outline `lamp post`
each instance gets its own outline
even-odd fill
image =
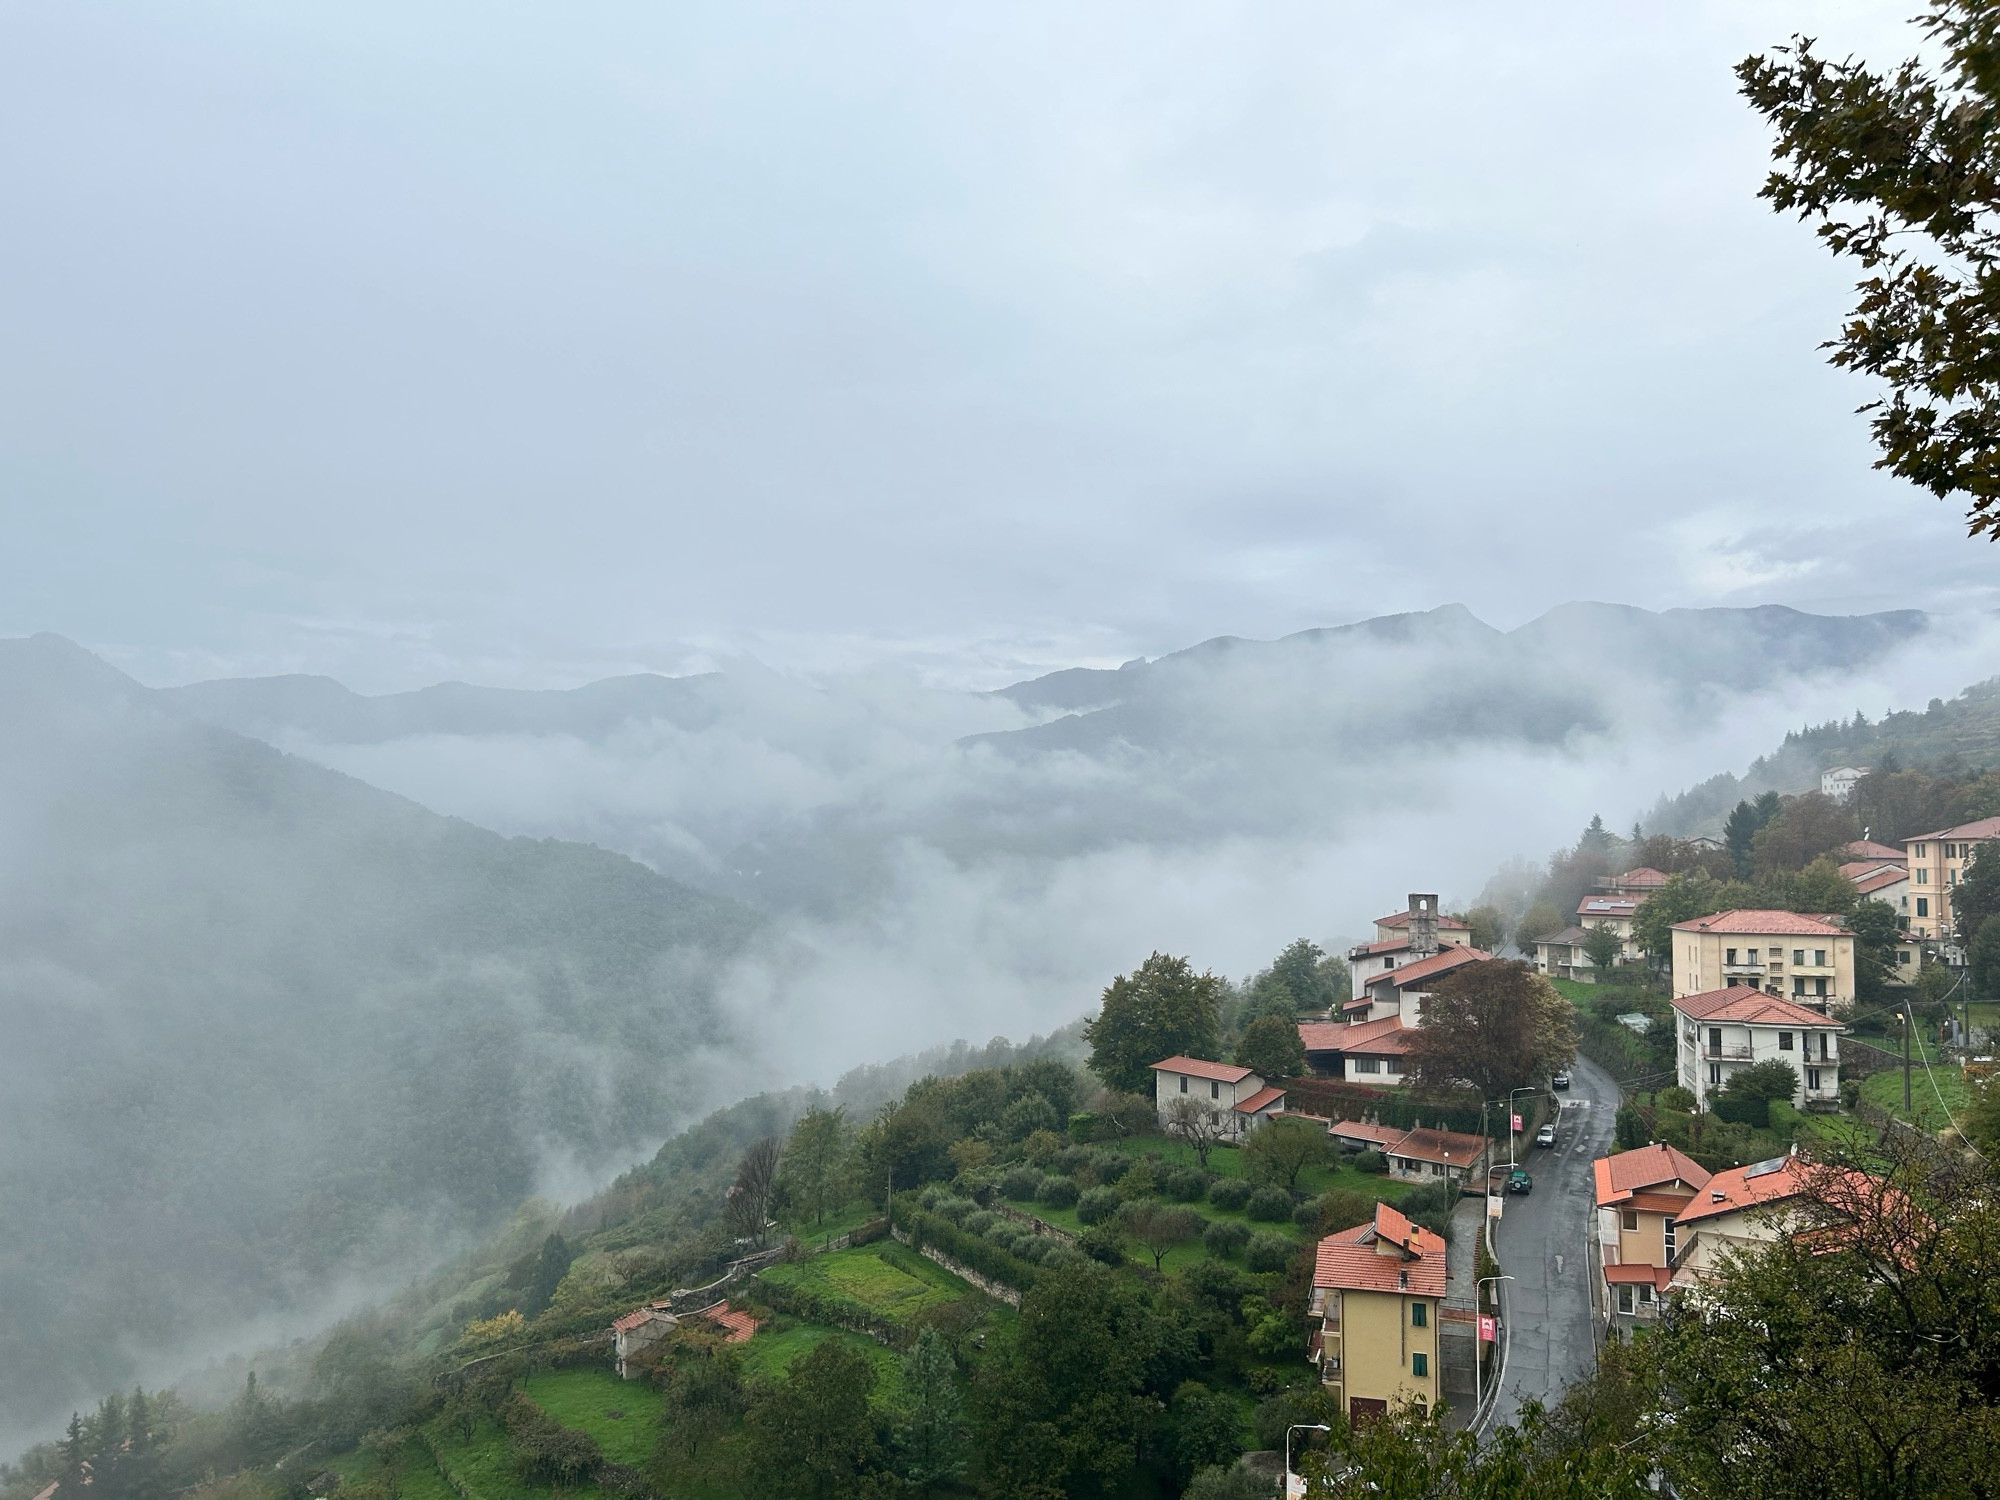
[[[1285,1479],[1287,1500],[1292,1494],[1292,1482],[1295,1477],[1292,1464],[1292,1435],[1299,1430],[1312,1430],[1324,1433],[1331,1431],[1326,1424],[1293,1424],[1287,1428],[1286,1435],[1285,1462]]]
[[[1516,1132],[1513,1127],[1514,1118],[1513,1099],[1519,1092],[1533,1094],[1539,1091],[1531,1086],[1509,1090],[1507,1104],[1509,1119],[1510,1151],[1510,1170],[1516,1165]]]
[[[1896,1014],[1903,1025],[1903,1105],[1906,1116],[1912,1112],[1911,1084],[1911,1039],[1912,1019],[1911,1008],[1907,1007]]]
[[[1475,1421],[1483,1403],[1483,1353],[1478,1349],[1477,1324],[1475,1320],[1475,1401],[1474,1415]],[[1490,1283],[1516,1279],[1513,1275],[1496,1275],[1479,1279],[1475,1284],[1475,1319],[1480,1316],[1480,1299],[1478,1288]]]

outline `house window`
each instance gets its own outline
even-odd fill
[[[1906,950],[1897,950],[1896,960],[1897,966],[1907,966],[1910,962],[1910,953]]]
[[[1819,997],[1825,997],[1828,993],[1828,979],[1823,976],[1814,978],[1814,994]]]
[[[1793,978],[1793,995],[1802,996],[1806,993],[1806,981],[1804,977],[1796,975]]]
[[[1796,965],[1803,965],[1805,962],[1805,950],[1801,949],[1793,950],[1793,955],[1792,962]]]
[[[1642,1306],[1650,1306],[1654,1300],[1654,1289],[1651,1284],[1643,1283],[1638,1286],[1638,1300]]]
[[[1722,1081],[1721,1074],[1721,1065],[1717,1063],[1712,1063],[1709,1070],[1709,1077],[1708,1082],[1711,1087],[1719,1087]]]
[[[1369,1057],[1354,1057],[1352,1061],[1354,1071],[1358,1074],[1374,1074],[1381,1072],[1381,1059]]]
[[[1772,947],[1769,951],[1770,958],[1774,961],[1782,961],[1783,950],[1779,947]]]
[[[1430,1166],[1431,1175],[1436,1176],[1444,1176],[1444,1168],[1441,1164],[1433,1163]]]
[[[1622,1211],[1621,1217],[1622,1229],[1627,1232],[1636,1232],[1639,1227],[1639,1219],[1638,1212],[1633,1209],[1627,1209]]]
[[[1709,1050],[1713,1053],[1720,1053],[1722,1046],[1722,1034],[1720,1028],[1709,1028]]]
[[[1831,1055],[1829,1034],[1823,1032],[1819,1034],[1820,1054],[1821,1060],[1830,1060]]]
[[[1778,1035],[1778,1044],[1779,1050],[1786,1051],[1794,1050],[1794,1034],[1789,1031],[1780,1031]]]
[[[1411,1326],[1416,1327],[1426,1327],[1428,1319],[1428,1304],[1420,1300],[1411,1303]]]
[[[1736,948],[1732,947],[1726,950],[1725,957],[1725,965],[1735,965],[1738,960],[1737,956],[1739,951]]]
[[[1664,1248],[1666,1260],[1671,1263],[1675,1257],[1676,1239],[1676,1226],[1673,1220],[1669,1219],[1664,1226]]]
[[[1916,843],[1912,849],[1913,856],[1918,858],[1925,857],[1927,846],[1923,843]]]
[[[1219,1081],[1211,1081],[1211,1095],[1212,1099],[1219,1099]]]
[[[1815,966],[1824,967],[1827,963],[1826,950],[1814,950],[1815,954],[1814,959]]]
[[[1412,1352],[1411,1361],[1412,1375],[1417,1378],[1428,1378],[1428,1356],[1426,1352]]]
[[[1817,1091],[1821,1088],[1820,1079],[1820,1070],[1816,1068],[1808,1068],[1805,1072],[1805,1086],[1810,1091]]]
[[[1928,898],[1919,896],[1916,900],[1916,916],[1921,917],[1929,917],[1929,911]]]
[[[1392,1057],[1384,1060],[1384,1069],[1386,1073],[1399,1075],[1402,1071],[1401,1059]]]
[[[1950,886],[1955,886],[1958,882],[1958,872],[1955,868],[1947,871],[1947,876],[1946,883]]]
[[[1618,1311],[1622,1314],[1631,1314],[1634,1310],[1634,1294],[1632,1285],[1628,1283],[1621,1283],[1618,1288]]]
[[[1180,1092],[1184,1094],[1188,1092],[1188,1080],[1186,1076],[1181,1076],[1179,1080],[1180,1088]]]
[[[1928,885],[1928,870],[1920,866],[1915,872],[1915,879],[1914,883],[1918,885]]]

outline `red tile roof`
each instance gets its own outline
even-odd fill
[[[761,1326],[756,1318],[746,1311],[734,1309],[725,1301],[704,1310],[701,1314],[724,1331],[726,1344],[734,1344],[748,1341]]]
[[[1367,1141],[1384,1148],[1401,1138],[1406,1132],[1403,1128],[1387,1126],[1361,1121],[1341,1120],[1330,1125],[1330,1134],[1338,1139]]]
[[[1606,1265],[1604,1269],[1605,1280],[1610,1284],[1653,1284],[1657,1290],[1665,1291],[1671,1279],[1672,1269],[1667,1267],[1655,1267],[1642,1263]]]
[[[1848,930],[1821,917],[1777,910],[1736,909],[1673,924],[1673,930],[1732,934],[1810,936],[1851,936]]]
[[[1979,840],[2000,838],[2000,815],[1913,837],[1909,842],[1921,840]]]
[[[1400,930],[1408,926],[1408,911],[1400,911],[1388,916],[1376,918],[1375,926]],[[1461,919],[1440,914],[1436,920],[1436,928],[1441,932],[1447,930],[1470,931],[1469,923]]]
[[[656,1316],[655,1310],[648,1308],[641,1308],[616,1319],[612,1325],[613,1330],[619,1332],[628,1332],[645,1325]]]
[[[1456,1166],[1466,1166],[1486,1150],[1489,1141],[1483,1136],[1418,1127],[1406,1133],[1388,1149],[1391,1155]]]
[[[1651,867],[1636,867],[1619,875],[1609,877],[1609,883],[1611,887],[1656,888],[1664,886],[1670,878],[1667,874]]]
[[[1675,1010],[1695,1020],[1794,1026],[1804,1028],[1838,1029],[1840,1023],[1808,1008],[1748,986],[1735,986],[1676,998],[1670,1002]]]
[[[1908,871],[1903,865],[1884,865],[1875,869],[1873,873],[1850,877],[1861,894],[1867,895],[1908,879]]]
[[[1471,963],[1489,960],[1493,954],[1468,946],[1446,946],[1435,954],[1370,978],[1367,982],[1370,988],[1385,984],[1400,989]]]
[[[1805,1164],[1794,1154],[1714,1174],[1701,1193],[1677,1216],[1677,1224],[1689,1224],[1797,1196],[1807,1188]]]
[[[1267,1086],[1247,1098],[1238,1102],[1234,1107],[1235,1111],[1249,1114],[1256,1113],[1277,1104],[1281,1104],[1285,1096],[1285,1090],[1271,1086]]]
[[[1322,1239],[1317,1248],[1314,1286],[1439,1297],[1445,1294],[1447,1274],[1445,1242],[1437,1234],[1414,1224],[1387,1203],[1378,1203],[1372,1222]],[[1394,1253],[1380,1247],[1395,1245]]]
[[[1329,1027],[1342,1033],[1339,1039],[1325,1042],[1326,1047],[1348,1053],[1357,1052],[1374,1055],[1401,1055],[1407,1051],[1408,1035],[1414,1028],[1408,1027],[1401,1016],[1389,1016],[1374,1020]]]
[[[1354,1029],[1354,1024],[1333,1022],[1301,1022],[1297,1027],[1302,1045],[1308,1053],[1338,1050],[1345,1045],[1345,1040]]]
[[[1342,1011],[1368,1008],[1374,1003],[1372,997],[1364,996],[1347,1000],[1342,1005]]]
[[[1408,937],[1397,937],[1354,946],[1348,950],[1348,957],[1353,958],[1374,956],[1386,953],[1405,951],[1410,945]]]
[[[1154,1071],[1164,1071],[1235,1084],[1252,1075],[1253,1070],[1247,1067],[1176,1055],[1151,1065]]]
[[[1835,852],[1853,859],[1890,859],[1901,861],[1906,857],[1903,848],[1868,840],[1857,840],[1841,846]]]
[[[1706,1169],[1670,1145],[1655,1143],[1647,1146],[1596,1159],[1593,1164],[1597,1206],[1604,1207],[1620,1202],[1643,1190],[1679,1181],[1697,1190],[1707,1185],[1710,1175]]]

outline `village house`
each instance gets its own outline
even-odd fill
[[[1163,1129],[1171,1126],[1178,1101],[1191,1100],[1208,1111],[1209,1122],[1220,1130],[1223,1140],[1238,1141],[1253,1127],[1283,1109],[1285,1094],[1282,1089],[1267,1085],[1264,1079],[1247,1067],[1177,1055],[1152,1065],[1155,1078],[1156,1114]]]
[[[1668,1287],[1677,1246],[1676,1218],[1708,1183],[1712,1174],[1672,1146],[1658,1143],[1594,1160],[1593,1167],[1606,1316],[1612,1322],[1656,1318],[1661,1300]]]
[[[1378,1203],[1371,1222],[1320,1240],[1307,1316],[1314,1326],[1308,1351],[1333,1402],[1352,1419],[1382,1415],[1395,1406],[1412,1405],[1427,1412],[1439,1402],[1438,1324],[1447,1285],[1446,1243],[1440,1236],[1415,1224],[1391,1206]]]
[[[1670,877],[1665,872],[1649,867],[1641,866],[1616,875],[1598,877],[1595,883],[1599,890],[1609,895],[1634,897],[1642,901],[1666,885]]]
[[[1869,768],[1843,765],[1830,768],[1822,772],[1820,778],[1820,792],[1837,803],[1844,803],[1848,801],[1859,781],[1868,774]]]
[[[2000,817],[1992,817],[1921,835],[1905,842],[1906,860],[1910,875],[1909,891],[1914,909],[1909,915],[1909,928],[1921,938],[1951,941],[1971,936],[1956,933],[1951,894],[1962,879],[1968,865],[1982,846],[2000,839]]]
[[[1405,1027],[1421,1025],[1424,1003],[1443,977],[1468,965],[1491,960],[1492,953],[1469,946],[1451,946],[1389,972],[1381,973],[1368,982],[1362,1002],[1350,1002],[1346,1012],[1350,1020],[1374,1022],[1386,1018],[1399,1018]]]
[[[1309,1067],[1315,1074],[1371,1085],[1400,1085],[1404,1080],[1404,1064],[1411,1031],[1396,1014],[1376,1020],[1348,1023],[1301,1023],[1298,1028]]]
[[[1555,933],[1523,945],[1531,966],[1538,972],[1553,978],[1574,979],[1594,979],[1594,967],[1581,946],[1588,934],[1582,927],[1573,924]]]
[[[1800,1228],[1802,1217],[1794,1208],[1814,1187],[1811,1164],[1796,1154],[1791,1154],[1714,1174],[1675,1219],[1677,1239],[1669,1288],[1678,1291],[1698,1288],[1702,1280],[1713,1273],[1725,1253],[1740,1252]],[[1864,1174],[1851,1171],[1843,1174],[1851,1184],[1867,1192],[1879,1191],[1880,1183]]]
[[[1796,1108],[1831,1107],[1838,1097],[1839,1023],[1816,1011],[1744,985],[1675,998],[1671,1003],[1676,1015],[1677,1082],[1693,1093],[1702,1109],[1735,1073],[1768,1059],[1789,1063],[1799,1078],[1792,1102]]]
[[[1365,997],[1369,981],[1398,967],[1433,955],[1443,947],[1469,945],[1471,936],[1470,925],[1461,919],[1440,914],[1436,894],[1411,893],[1406,910],[1375,919],[1376,939],[1349,949],[1347,956],[1352,978],[1352,1000],[1359,1001]]]
[[[638,1356],[679,1328],[679,1319],[671,1312],[669,1303],[657,1302],[622,1315],[610,1325],[616,1372],[621,1379],[632,1379],[644,1373],[642,1368],[634,1362]]]
[[[1851,1004],[1855,997],[1854,935],[1832,918],[1784,911],[1735,909],[1672,924],[1672,984],[1675,997],[1709,993],[1737,986],[1755,987],[1770,995],[1785,995],[1798,1004],[1825,1014],[1833,1005]]]
[[[1437,1129],[1384,1126],[1372,1121],[1338,1120],[1327,1127],[1335,1142],[1350,1149],[1380,1151],[1389,1161],[1391,1177],[1404,1181],[1447,1182],[1463,1186],[1469,1181],[1481,1189],[1490,1163],[1491,1142],[1483,1136]]]

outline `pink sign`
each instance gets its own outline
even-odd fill
[[[1512,1131],[1519,1133],[1523,1128],[1523,1121],[1522,1117],[1518,1112],[1511,1115],[1512,1125]]]
[[[1481,1314],[1478,1319],[1478,1337],[1480,1341],[1491,1342],[1497,1341],[1497,1320],[1493,1315]]]

